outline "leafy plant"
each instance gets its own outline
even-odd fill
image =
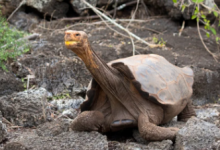
[[[60,99],[64,99],[72,97],[68,94],[70,93],[63,93],[52,97],[52,99],[56,100]]]
[[[27,33],[20,31],[19,31],[14,28],[10,27],[5,18],[1,16],[1,12],[0,15],[0,53],[0,66],[3,70],[7,71],[7,69],[5,63],[9,58],[14,59],[18,56],[29,51],[29,46],[24,37]]]
[[[213,8],[207,7],[209,6],[204,5],[204,0],[191,0],[192,4],[196,5],[195,6],[194,14],[192,15],[191,19],[196,19],[197,23],[198,32],[203,45],[209,53],[210,54],[211,54],[216,61],[218,56],[211,52],[208,48],[204,42],[200,32],[199,22],[202,22],[204,24],[204,28],[206,32],[206,36],[209,38],[211,33],[215,38],[216,42],[218,45],[219,43],[220,37],[218,36],[216,31],[215,28],[210,25],[210,20],[207,19],[206,14],[201,10],[200,9],[201,6],[208,10],[209,14],[213,13],[216,18],[218,18],[219,22],[218,26],[220,26],[220,12],[217,6],[215,4]],[[184,4],[183,1],[181,5],[182,11],[182,12],[186,9],[184,8],[191,6],[186,4]],[[177,3],[177,0],[173,0],[174,3]]]
[[[153,41],[154,43],[159,45],[163,47],[164,45],[165,47],[166,43],[163,39],[162,37],[160,40],[156,37],[153,37]]]

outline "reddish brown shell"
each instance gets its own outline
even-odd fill
[[[192,94],[192,86],[194,81],[193,79],[194,75],[192,70],[188,67],[180,68],[175,66],[169,62],[163,57],[158,55],[152,54],[148,55],[138,55],[121,59],[115,60],[109,63],[108,64],[108,65],[113,66],[117,63],[122,63],[128,67],[130,71],[133,75],[136,81],[138,81],[141,85],[140,91],[141,90],[146,93],[149,93],[149,96],[151,96],[155,98],[160,104],[167,105],[167,104],[174,105],[178,102],[185,99],[189,98]]]

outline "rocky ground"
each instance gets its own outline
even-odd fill
[[[42,19],[42,14],[46,9],[51,14],[50,7],[42,9],[37,7],[33,2],[27,4],[26,8],[21,8],[11,19],[11,24],[15,25],[19,28],[30,32],[30,34],[37,33],[41,36],[29,40],[32,49],[27,53],[21,56],[15,61],[9,61],[7,65],[9,72],[5,72],[0,69],[0,149],[9,150],[38,150],[72,149],[83,150],[87,149],[133,150],[151,149],[176,150],[182,149],[187,150],[214,149],[218,150],[220,146],[220,105],[218,104],[220,100],[220,63],[215,61],[208,53],[203,46],[197,32],[196,22],[188,21],[180,37],[178,34],[181,27],[181,21],[170,19],[173,14],[161,12],[161,15],[148,17],[143,15],[144,9],[138,9],[136,17],[143,20],[135,20],[129,24],[129,30],[148,42],[154,43],[154,39],[162,39],[166,42],[166,46],[162,48],[150,48],[135,40],[135,54],[158,54],[163,56],[172,63],[179,67],[190,66],[193,70],[195,74],[194,92],[192,98],[197,115],[197,117],[192,118],[186,123],[176,121],[175,119],[165,126],[171,126],[181,128],[178,133],[175,141],[168,140],[157,142],[146,141],[142,139],[136,129],[103,135],[97,132],[78,132],[70,131],[69,124],[77,115],[79,106],[84,100],[86,88],[92,77],[85,67],[82,61],[73,53],[65,48],[64,43],[64,31],[69,29],[86,31],[94,51],[107,62],[116,59],[133,55],[132,44],[129,38],[122,36],[117,32],[127,35],[109,23],[109,26],[119,32],[112,31],[103,21],[98,20],[85,20],[81,22],[65,21],[61,19],[65,9],[70,4],[64,1],[61,6],[61,10],[54,14],[54,18],[50,18]],[[218,55],[220,54],[219,47],[213,38],[206,38],[205,32],[201,32],[204,40],[210,50]],[[126,27],[130,20],[126,20],[134,9],[136,7],[129,7],[129,9],[118,13],[120,17],[117,22]],[[21,80],[28,76],[33,74],[34,78],[30,79],[29,86],[30,90],[24,91],[24,84],[27,85],[27,80]],[[73,4],[75,12],[83,16],[85,12],[79,11],[82,6]],[[39,13],[28,13],[33,4],[35,9],[39,9]],[[158,1],[147,1],[148,7],[152,5],[159,5]],[[171,2],[167,0],[162,7],[166,10]],[[97,5],[106,5],[99,1],[92,1]],[[57,6],[57,2],[49,5]],[[7,5],[7,12],[11,12]],[[129,15],[122,15],[128,11]],[[187,20],[187,15],[182,14]]]

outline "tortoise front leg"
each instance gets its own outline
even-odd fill
[[[104,123],[104,116],[101,112],[97,111],[84,111],[75,118],[70,125],[70,127],[72,130],[79,131],[97,131],[101,130],[102,126]]]
[[[178,128],[170,127],[168,128],[160,127],[154,124],[149,122],[149,119],[147,115],[141,114],[138,119],[138,128],[140,133],[143,138],[149,141],[158,141],[170,139],[170,140],[174,140],[175,136],[179,129]]]

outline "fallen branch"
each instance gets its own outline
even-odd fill
[[[113,20],[108,17],[104,14],[98,10],[93,6],[84,0],[82,0],[82,2],[92,9],[94,12],[100,15],[104,18],[112,23],[116,26],[118,27],[129,34],[130,36],[142,42],[151,47],[161,47],[161,45],[151,44],[145,41],[131,32],[126,29],[122,26],[117,23]]]

